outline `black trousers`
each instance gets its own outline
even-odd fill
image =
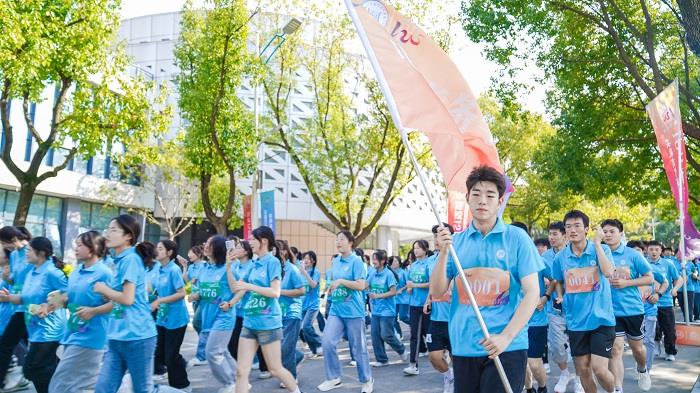
[[[180,328],[174,329],[168,329],[162,326],[157,326],[157,343],[155,353],[156,363],[164,364],[167,368],[169,385],[174,388],[180,389],[188,387],[191,383],[188,379],[186,368],[187,363],[180,353],[180,349],[184,338],[187,327],[186,325]]]
[[[25,359],[23,370],[24,376],[33,383],[37,393],[48,393],[49,384],[57,366],[59,360],[56,355],[56,351],[59,345],[57,340],[52,342],[32,342],[29,346],[29,350]]]
[[[240,335],[243,325],[243,317],[236,317],[236,321],[235,326],[230,339],[228,346],[228,350],[233,358],[237,361],[238,344],[239,346]]]
[[[689,319],[691,323],[693,319],[694,293],[693,291],[689,291],[687,292],[688,302],[688,309]],[[685,321],[685,314],[684,299],[683,292],[679,290],[678,295],[678,300],[680,308],[683,314],[684,319]]]
[[[28,337],[26,327],[24,320],[24,313],[18,312],[13,314],[3,334],[0,338],[0,386],[1,386],[6,376],[12,357],[12,355],[16,347],[22,340],[26,341]]]
[[[660,341],[663,334],[665,353],[676,356],[677,352],[675,345],[676,338],[675,323],[675,316],[673,307],[658,307],[657,324],[655,339],[655,341]]]
[[[506,391],[500,378],[494,362],[485,356],[481,357],[472,357],[452,356],[454,378],[454,391],[461,393],[504,393]],[[503,353],[499,355],[500,360],[502,364],[510,386],[513,392],[521,392],[524,386],[525,372],[527,364],[527,350],[518,350]]]
[[[426,335],[428,331],[430,320],[430,315],[423,313],[423,307],[410,306],[410,330],[411,334],[410,339],[410,362],[416,364],[418,352],[427,352],[427,347],[425,341]],[[420,325],[420,332],[419,329],[419,323]]]

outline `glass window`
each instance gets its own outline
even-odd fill
[[[3,213],[3,217],[6,223],[10,224],[13,222],[18,203],[19,193],[11,191],[7,191],[6,194],[7,194]]]
[[[63,210],[63,204],[61,198],[49,197],[48,196],[46,204],[46,223],[50,225],[56,225],[60,224],[62,216]]]

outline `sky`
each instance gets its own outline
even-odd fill
[[[459,30],[454,44],[449,54],[452,59],[460,70],[475,94],[479,95],[487,91],[491,83],[491,78],[497,75],[497,65],[485,59],[482,53],[482,47],[468,40]],[[182,9],[186,0],[122,0],[122,19],[131,18],[146,15],[178,11]],[[529,110],[544,114],[544,107],[543,103],[545,94],[544,88],[535,88],[532,94],[528,94],[527,99],[520,102]],[[538,70],[531,68],[525,70],[521,78],[528,79],[532,76],[538,74]],[[460,0],[445,0],[456,6]],[[195,0],[195,4],[202,1]],[[312,0],[321,2],[324,0]]]

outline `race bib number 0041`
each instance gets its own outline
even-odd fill
[[[472,268],[470,269],[465,269],[464,272],[473,292],[476,302],[479,307],[499,306],[509,303],[510,277],[510,272],[497,268]],[[466,290],[459,277],[456,277],[459,300],[460,304],[469,304],[469,299]]]
[[[576,268],[567,270],[565,274],[566,284],[566,293],[572,294],[579,293],[586,293],[600,290],[600,278],[598,266],[592,266],[590,267]]]

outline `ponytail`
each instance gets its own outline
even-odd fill
[[[144,266],[149,270],[154,266],[156,257],[157,255],[156,251],[156,247],[153,243],[146,241],[136,244],[135,249],[136,253],[142,258]]]
[[[48,238],[44,237],[35,237],[29,241],[29,246],[31,247],[35,254],[39,255],[40,253],[47,261],[51,260],[55,266],[57,268],[62,271],[65,265],[61,259],[54,255],[53,246],[51,242]]]

